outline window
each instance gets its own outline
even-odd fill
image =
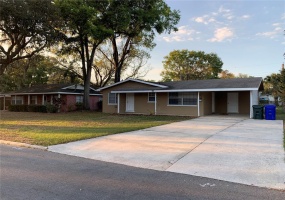
[[[12,105],[22,105],[23,103],[23,96],[12,96]]]
[[[79,95],[77,95],[76,98],[76,103],[83,103],[83,96]]]
[[[189,92],[185,93],[171,92],[173,93],[169,93],[169,105],[197,105],[197,95],[198,97],[197,93],[193,93]]]
[[[156,101],[155,97],[155,93],[148,93],[148,102],[155,102]]]
[[[113,105],[117,105],[117,94],[113,93],[109,93],[108,96],[108,104]]]
[[[37,104],[37,96],[31,96],[30,103],[30,104],[35,105]]]

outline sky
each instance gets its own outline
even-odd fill
[[[179,31],[166,34],[157,35],[155,39],[156,47],[150,52],[151,58],[148,63],[150,70],[144,78],[146,80],[153,80],[157,81],[161,80],[160,74],[163,69],[163,60],[171,51],[184,49],[198,51],[203,51],[206,53],[216,53],[224,63],[222,68],[236,75],[240,73],[258,77],[265,77],[273,73],[278,73],[282,65],[285,61],[283,55],[285,51],[285,37],[284,33],[285,27],[285,0],[230,0],[226,1],[202,0],[167,0],[166,3],[173,9],[179,10],[181,16],[180,21],[177,26]]]

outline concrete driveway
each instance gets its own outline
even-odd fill
[[[208,116],[194,119],[146,129],[142,130],[102,137],[65,144],[50,146],[48,147],[49,151],[93,159],[144,168],[206,177],[233,182],[277,189],[285,189],[285,166],[284,151],[282,142],[283,138],[283,121],[254,120],[241,117],[221,116]]]

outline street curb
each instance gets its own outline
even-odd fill
[[[26,143],[15,142],[3,140],[0,140],[0,144],[10,145],[13,146],[22,147],[35,149],[48,150],[48,147],[37,145],[26,144]]]

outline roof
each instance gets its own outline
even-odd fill
[[[85,87],[79,84],[49,84],[47,85],[38,85],[21,89],[16,91],[8,92],[7,94],[13,95],[14,94],[79,94],[83,93],[84,90],[82,89]],[[90,87],[90,95],[100,95],[96,90]]]
[[[137,88],[129,89],[120,88],[112,91],[114,93],[129,93],[133,92],[137,93],[142,92],[163,92],[186,91],[242,91],[259,90],[263,90],[262,77],[255,77],[251,78],[245,78],[223,79],[218,79],[196,80],[183,81],[161,82],[155,84],[161,87],[156,87],[152,82],[141,81],[142,84],[148,83],[148,87],[141,89]],[[124,82],[118,82],[118,83],[108,86],[108,88],[122,83]],[[128,81],[135,81],[133,79]],[[101,88],[100,91],[105,88]]]
[[[181,81],[169,82],[165,82],[162,84],[168,86],[168,89],[211,89],[222,88],[220,89],[229,88],[259,88],[260,85],[262,81],[262,78],[258,77],[256,78],[244,78],[224,79],[218,79],[198,80]]]
[[[145,81],[137,79],[133,79],[129,78],[128,79],[112,84],[108,86],[103,87],[98,89],[97,91],[101,91],[108,88],[121,84],[126,82],[133,81],[131,82],[136,82],[144,84],[155,87],[155,88],[159,87],[157,88],[167,88],[167,86],[157,83]]]

